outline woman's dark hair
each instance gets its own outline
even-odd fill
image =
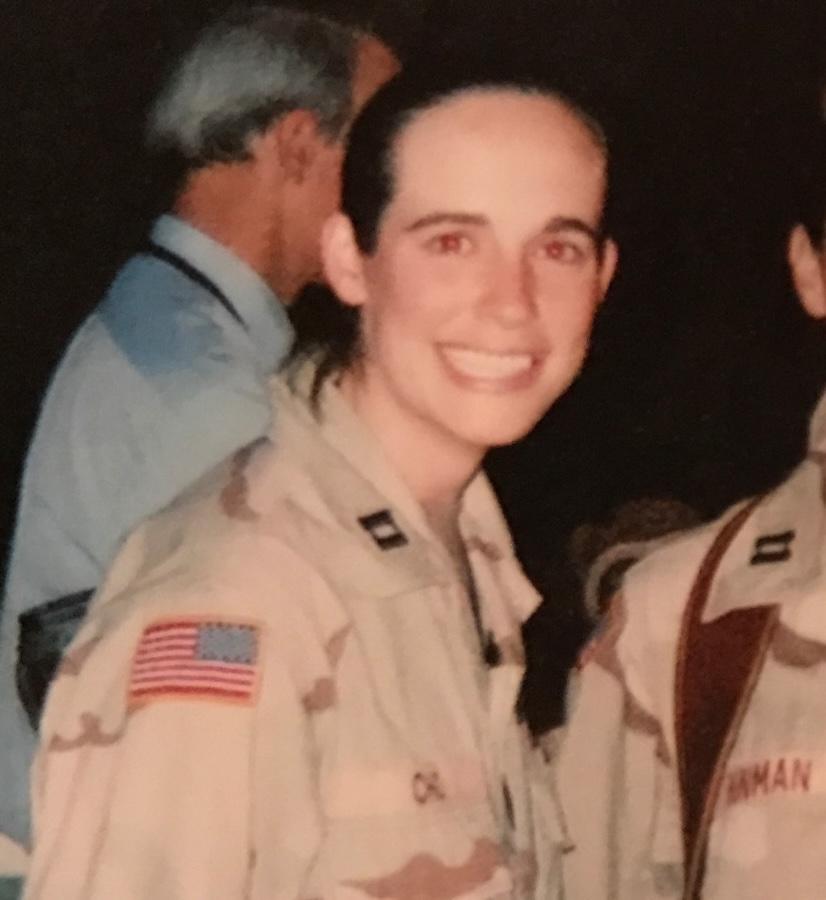
[[[425,69],[407,68],[378,91],[357,118],[350,133],[343,167],[342,186],[342,209],[352,223],[358,248],[366,255],[374,253],[378,243],[382,216],[394,195],[394,149],[403,130],[421,113],[465,92],[503,89],[551,98],[564,104],[582,121],[604,153],[608,164],[608,140],[594,110],[596,105],[582,84],[561,77],[550,81],[519,73],[494,71],[488,65],[481,73],[472,66],[460,70],[429,66]],[[314,397],[328,376],[349,366],[357,356],[359,347],[359,314],[357,309],[339,304],[337,309],[331,305],[329,297],[321,298],[315,292],[316,309],[302,302],[293,315],[297,333],[296,355],[319,354]],[[603,213],[602,234],[606,234],[607,213]]]
[[[811,152],[807,154],[803,169],[803,177],[800,184],[799,209],[799,220],[806,228],[815,246],[823,248],[826,241],[826,123],[820,121],[817,127],[817,131],[812,140]]]

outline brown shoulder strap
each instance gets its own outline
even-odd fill
[[[675,725],[683,822],[685,873],[684,900],[695,900],[701,896],[708,830],[726,760],[761,667],[776,609],[770,606],[736,609],[711,622],[703,623],[702,616],[713,578],[725,553],[758,502],[754,501],[744,506],[724,525],[703,561],[691,590],[683,618],[677,660],[675,711]]]

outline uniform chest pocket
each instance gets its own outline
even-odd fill
[[[321,791],[322,805],[326,816],[335,821],[358,820],[368,821],[385,818],[419,817],[423,813],[429,816],[445,811],[484,806],[487,795],[484,773],[478,758],[457,758],[435,762],[424,762],[407,759],[361,764],[343,764],[322,775]]]
[[[777,639],[778,647],[773,646],[738,732],[736,741],[723,773],[717,813],[745,805],[769,808],[778,804],[811,807],[816,804],[822,813],[826,811],[826,731],[818,725],[816,697],[820,694],[826,669],[823,663],[804,665],[805,659],[795,657],[794,653],[802,654],[803,640],[782,629]]]

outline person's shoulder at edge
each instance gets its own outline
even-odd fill
[[[141,523],[123,544],[93,601],[87,624],[95,631],[137,634],[161,619],[196,616],[229,621],[246,617],[262,626],[285,647],[297,639],[321,646],[346,624],[346,617],[321,572],[312,533],[318,518],[306,485],[295,481],[301,469],[281,462],[270,441],[262,439],[235,454],[198,481],[163,510]],[[77,635],[75,647],[85,644],[82,634]]]
[[[122,357],[124,363],[148,379],[157,380],[191,371],[201,376],[217,363],[226,362],[240,352],[241,328],[214,299],[207,289],[166,263],[150,256],[139,254],[132,257],[119,272],[103,300],[91,317],[101,330],[101,337],[111,341],[113,351]]]
[[[54,376],[45,401],[38,430],[48,434],[46,441],[34,439],[39,452],[47,452],[53,441],[73,437],[80,441],[101,439],[111,427],[109,439],[95,441],[98,451],[118,447],[114,435],[121,430],[129,444],[152,444],[154,432],[191,429],[190,449],[196,451],[202,439],[221,448],[209,465],[266,431],[269,421],[269,397],[266,377],[257,371],[234,321],[224,322],[207,292],[171,267],[148,256],[135,255],[120,270],[106,297],[76,333]],[[226,441],[216,440],[215,408],[220,408],[225,431],[239,433]],[[196,478],[207,466],[192,474]]]
[[[626,627],[635,630],[641,628],[650,635],[667,636],[676,642],[679,632],[679,622],[704,559],[724,525],[751,500],[744,500],[728,508],[715,519],[688,530],[666,537],[662,545],[636,563],[625,573],[619,596],[612,602],[622,604]]]
[[[170,500],[165,506],[141,522],[134,528],[117,560],[139,547],[141,557],[148,552],[155,558],[153,564],[170,555],[184,553],[187,557],[186,566],[194,571],[218,572],[234,559],[254,560],[262,542],[270,544],[289,544],[293,521],[305,514],[302,509],[313,495],[311,485],[298,464],[279,453],[271,436],[265,434],[223,457]]]
[[[139,254],[126,261],[102,301],[78,328],[53,374],[43,405],[37,430],[69,434],[82,428],[135,415],[138,407],[186,405],[187,398],[202,388],[222,385],[230,371],[238,368],[236,347],[219,323],[205,290],[188,282],[180,273],[156,260]]]

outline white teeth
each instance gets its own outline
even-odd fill
[[[443,348],[443,353],[451,365],[461,373],[470,377],[496,379],[502,379],[512,377],[526,371],[531,367],[533,360],[532,355],[527,353],[505,353],[497,354],[462,348]]]

